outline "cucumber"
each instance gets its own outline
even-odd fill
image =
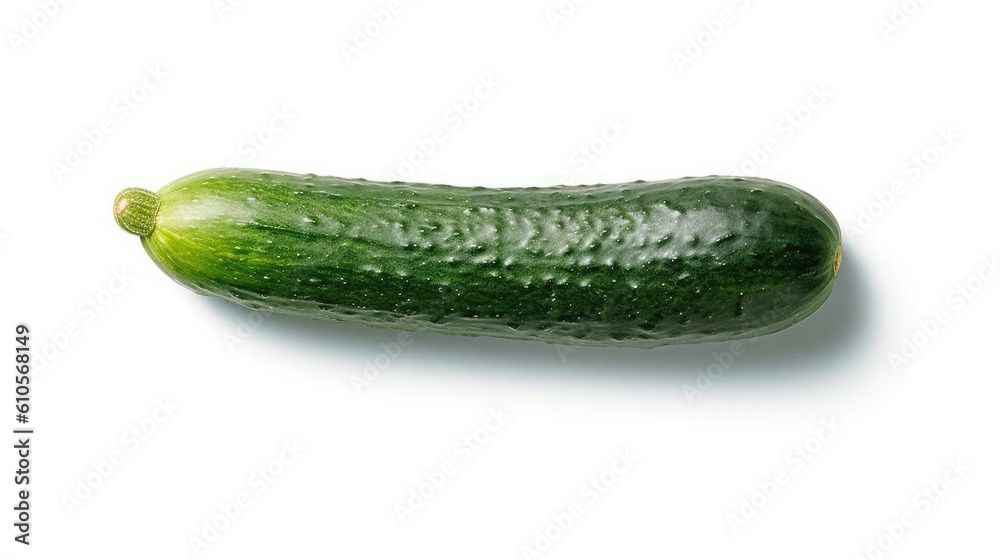
[[[816,311],[831,293],[841,260],[841,234],[835,217],[818,200],[796,188],[766,179],[714,176],[663,181],[541,188],[482,188],[396,182],[392,183],[246,169],[212,169],[188,175],[155,192],[127,188],[115,199],[114,216],[122,228],[139,236],[148,256],[171,278],[195,292],[261,310],[396,329],[531,340],[558,344],[644,347],[753,337],[786,328]]]

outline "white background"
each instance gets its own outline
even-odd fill
[[[32,527],[30,548],[13,542],[14,450],[3,454],[3,555],[20,558],[181,558],[197,556],[192,538],[202,538],[204,558],[532,558],[600,558],[996,558],[1000,459],[997,444],[996,282],[982,262],[997,258],[996,171],[1000,58],[996,28],[1000,5],[985,1],[715,1],[464,2],[457,0],[401,0],[386,24],[387,0],[337,3],[191,0],[163,3],[12,0],[3,3],[0,241],[3,354],[12,361],[15,323],[31,325],[36,369],[32,379]],[[647,350],[562,348],[538,343],[414,334],[397,350],[398,332],[253,313],[190,293],[165,277],[111,217],[112,197],[124,187],[157,188],[191,171],[228,165],[377,179],[400,173],[399,159],[411,157],[420,163],[402,171],[407,180],[496,187],[625,181],[740,172],[796,184],[826,203],[844,228],[844,261],[834,294],[818,312],[793,328],[735,348],[725,342]],[[401,520],[398,506],[447,460],[458,471]],[[457,442],[483,428],[496,409],[509,418],[475,452]],[[204,529],[243,491],[251,502],[217,535]],[[4,426],[15,427],[10,377],[0,398]],[[614,465],[620,472],[599,496],[588,481]],[[552,524],[576,503],[582,513],[563,531]],[[430,157],[412,156],[440,128]],[[369,385],[358,387],[368,363],[379,369]],[[256,471],[269,468],[282,473],[263,485]],[[617,452],[636,457],[630,466],[614,462]],[[286,443],[305,450],[282,456]],[[473,108],[457,118],[456,103]]]

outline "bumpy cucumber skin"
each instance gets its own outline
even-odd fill
[[[541,188],[488,188],[405,183],[388,183],[242,169],[212,169],[183,177],[159,190],[160,204],[153,233],[141,239],[148,254],[167,275],[194,291],[256,309],[398,329],[533,340],[559,344],[645,347],[752,337],[783,329],[813,313],[830,295],[839,263],[840,229],[833,215],[816,199],[794,187],[763,179],[712,176],[653,182]]]

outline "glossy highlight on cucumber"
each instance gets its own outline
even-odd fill
[[[714,176],[647,182],[537,188],[486,188],[398,182],[392,183],[257,170],[221,168],[197,172],[170,183],[157,192],[134,188],[123,190],[114,201],[114,217],[123,229],[139,236],[148,255],[169,277],[195,292],[261,310],[396,329],[540,341],[554,344],[647,347],[753,337],[784,329],[815,312],[831,293],[841,260],[841,233],[835,217],[817,199],[793,187],[767,179]]]

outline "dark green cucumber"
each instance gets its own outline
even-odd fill
[[[541,188],[486,188],[358,180],[242,169],[213,169],[186,176],[155,192],[127,188],[115,201],[115,217],[125,230],[138,234],[147,253],[166,274],[193,291],[256,309],[398,329],[535,340],[569,345],[652,346],[751,337],[783,329],[813,313],[830,295],[840,262],[841,238],[836,219],[819,201],[800,190],[771,180],[716,176],[653,182]]]

